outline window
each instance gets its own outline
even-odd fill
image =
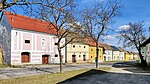
[[[16,37],[18,33],[19,32],[16,32]]]
[[[25,43],[30,44],[30,40],[25,40]]]
[[[92,56],[91,57],[92,59]]]
[[[93,49],[90,50],[93,51]]]
[[[55,45],[58,45],[58,43],[55,43]]]
[[[81,57],[81,55],[78,56]]]
[[[84,48],[86,48],[85,45]]]
[[[41,44],[42,46],[46,46],[45,39],[41,39]]]
[[[58,57],[58,54],[55,54],[55,57]]]
[[[73,45],[73,48],[75,48],[75,45]]]

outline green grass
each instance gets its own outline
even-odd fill
[[[103,67],[101,68],[95,70],[97,70],[108,71],[112,70],[112,68],[110,67]]]
[[[92,69],[82,69],[80,70],[69,71],[61,73],[47,74],[32,76],[21,77],[8,79],[2,79],[0,80],[0,84],[55,84],[57,83],[73,77],[77,75],[81,74],[90,70]],[[103,68],[95,69],[96,70],[108,71],[112,70],[111,67],[101,67]]]
[[[1,64],[0,63],[0,68],[5,68],[9,67],[9,65]]]
[[[8,79],[2,79],[0,80],[0,84],[55,84],[59,82],[63,81],[70,78],[82,73],[89,71],[91,69],[81,69],[83,70],[78,70],[65,72],[61,73],[50,74],[46,74],[33,76],[29,76],[16,78]]]

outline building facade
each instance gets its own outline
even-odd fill
[[[66,60],[67,58],[67,63],[80,63],[87,62],[89,58],[89,45],[85,43],[79,42],[72,42],[68,44],[67,45],[67,55]]]
[[[89,62],[95,62],[96,58],[96,43],[90,38],[85,38],[85,43],[86,41],[89,45]],[[99,46],[98,49],[99,50],[98,57],[98,61],[101,62],[103,61],[103,47],[99,42],[98,45]]]
[[[113,60],[116,61],[120,59],[120,52],[118,48],[114,46],[110,46],[113,48]]]
[[[1,43],[1,47],[3,48],[4,54],[4,60],[6,64],[16,65],[27,64],[44,64],[55,63],[59,63],[59,56],[56,43],[58,39],[57,39],[55,35],[56,31],[52,30],[49,30],[48,28],[49,23],[44,21],[31,18],[15,14],[10,13],[8,12],[4,12],[2,18],[1,23],[1,27],[3,30],[3,37]],[[63,62],[65,62],[65,48],[64,48],[60,51],[62,51]],[[65,43],[65,39],[63,39],[62,38],[60,46],[61,45],[64,43]],[[51,27],[53,26],[49,27],[49,28],[53,28]],[[6,45],[7,43],[7,47]]]
[[[103,60],[106,61],[112,61],[113,52],[113,48],[111,47],[109,46],[111,45],[103,44],[101,45],[104,47],[103,50],[104,54],[103,52]]]
[[[144,59],[145,60],[146,60],[148,65],[150,65],[150,36],[146,41],[142,43],[141,48],[141,52]]]

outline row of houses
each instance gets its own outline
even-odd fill
[[[4,63],[13,65],[30,64],[44,64],[55,63],[59,63],[59,56],[57,48],[57,40],[58,40],[56,36],[57,31],[55,30],[54,29],[52,25],[49,25],[49,23],[42,20],[35,19],[23,16],[17,14],[13,14],[8,12],[3,12],[2,16],[1,17],[0,32],[0,47],[2,48],[3,54],[3,59]],[[97,44],[90,38],[78,38],[69,43],[66,47],[62,48],[61,51],[63,63],[71,63],[90,62],[95,62],[96,50],[95,44]],[[137,54],[125,51],[123,49],[108,45],[99,43],[98,45],[99,47],[99,52],[98,56],[99,62],[106,61],[126,60],[132,60],[137,58]],[[64,44],[66,42],[66,38],[63,38],[60,43],[60,45]]]

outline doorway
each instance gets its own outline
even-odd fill
[[[76,55],[72,55],[72,62],[75,63],[76,61]]]
[[[49,55],[42,55],[42,64],[48,64],[48,61]]]
[[[21,62],[24,63],[29,63],[30,59],[29,61],[30,57],[30,53],[28,52],[22,52],[21,55]]]
[[[86,55],[83,55],[83,61],[86,61]]]

